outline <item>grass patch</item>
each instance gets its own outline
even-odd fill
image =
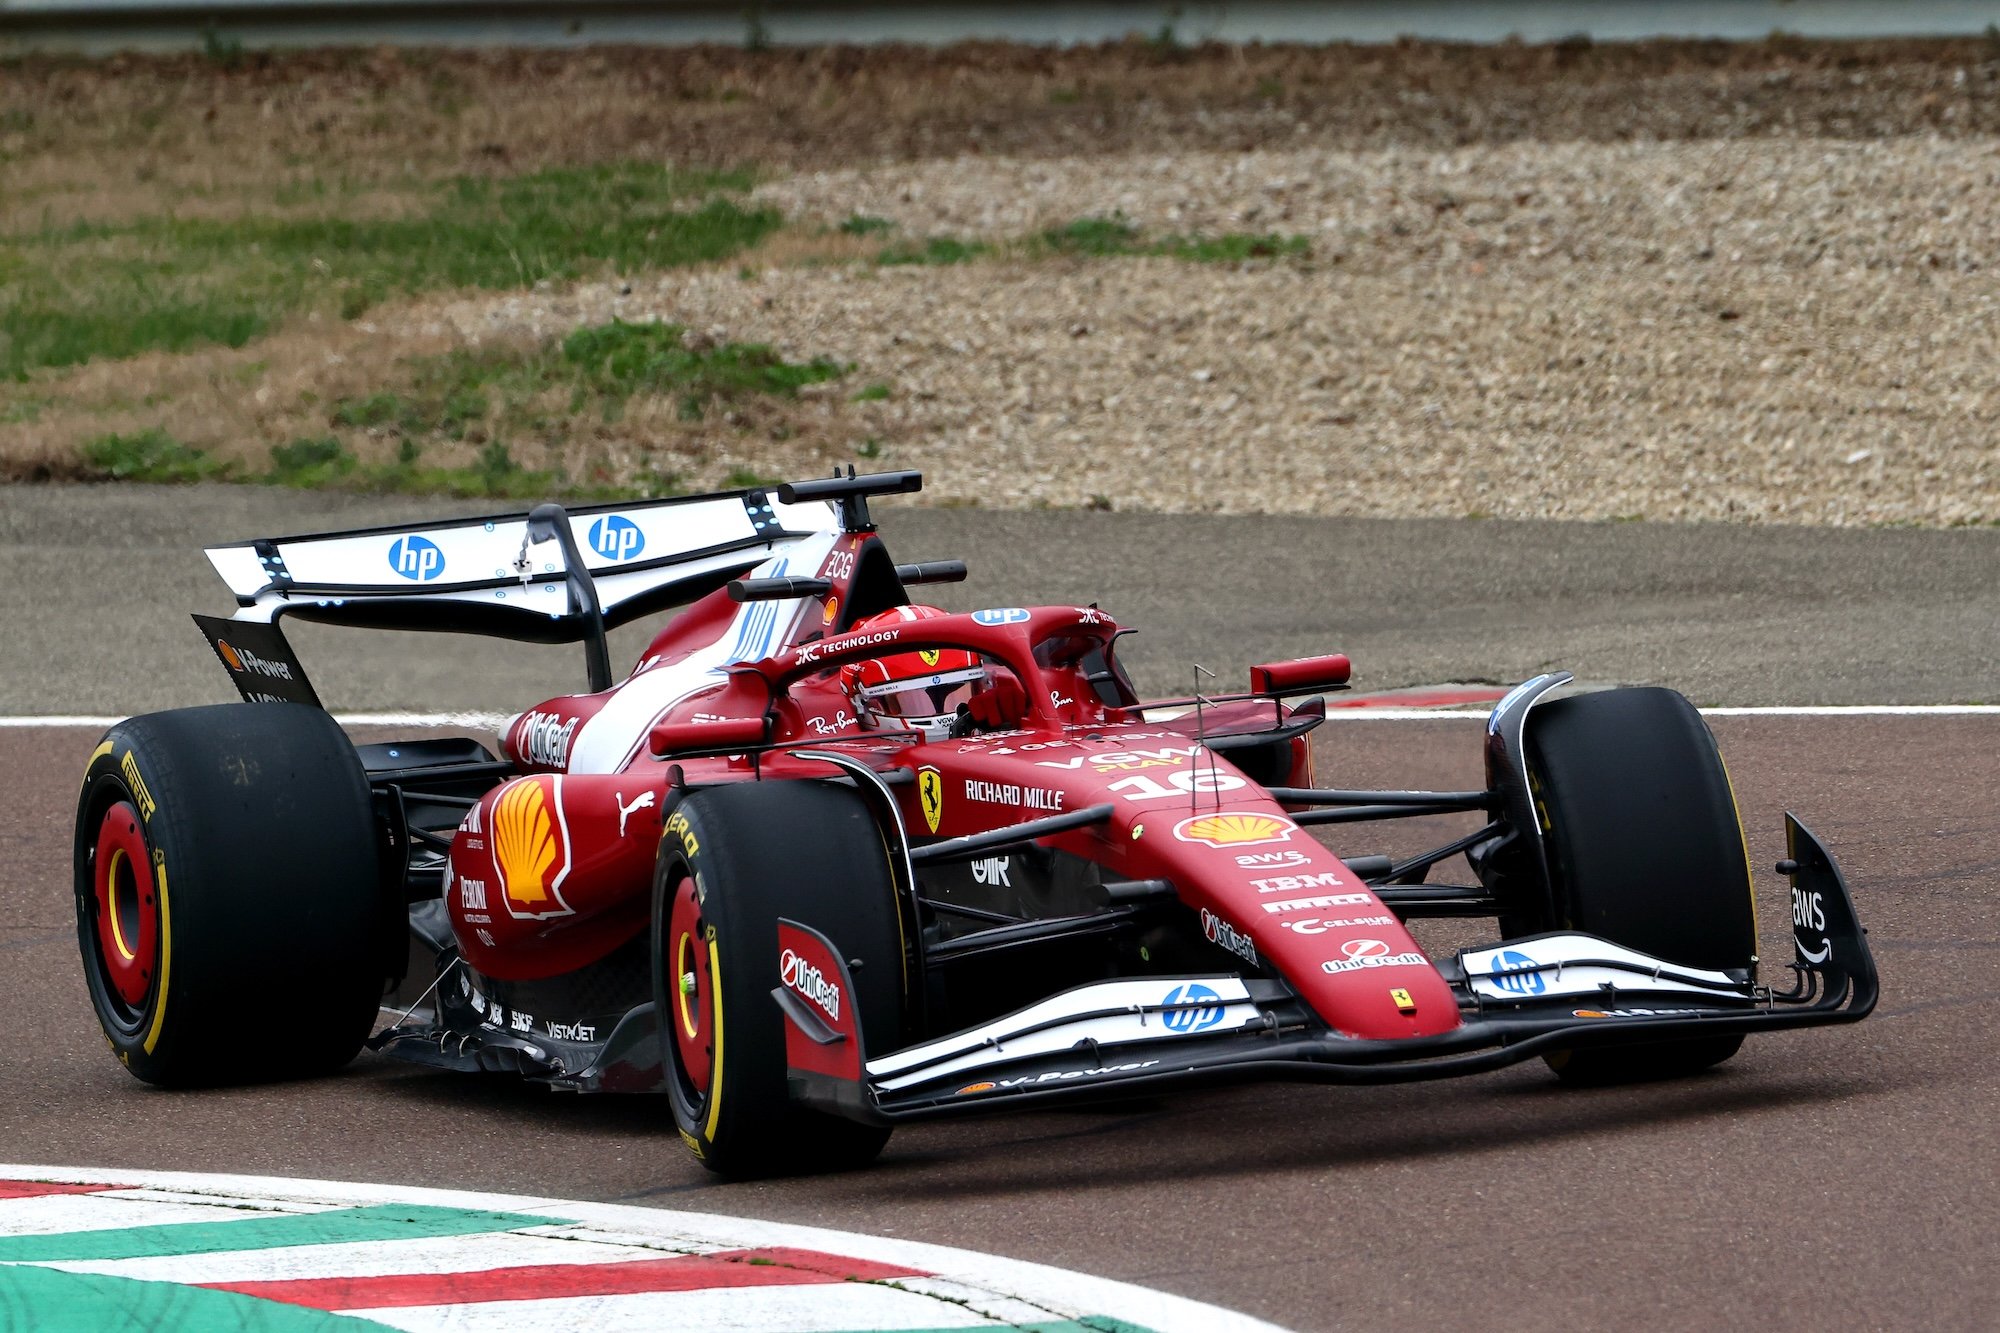
[[[1031,247],[1045,253],[1094,257],[1129,256],[1166,256],[1191,262],[1233,263],[1262,258],[1303,258],[1311,255],[1311,239],[1302,235],[1227,233],[1215,236],[1179,235],[1148,239],[1122,215],[1082,218],[1042,232]]]
[[[677,397],[682,420],[700,421],[710,405],[760,394],[794,398],[805,385],[837,379],[851,368],[822,356],[803,363],[787,363],[767,345],[730,343],[704,347],[686,346],[683,329],[673,324],[631,324],[615,321],[606,325],[580,329],[563,340],[561,357],[583,386],[595,392],[607,405],[620,403],[634,393],[651,392]]]
[[[675,324],[612,321],[531,348],[496,346],[407,360],[407,378],[397,388],[334,401],[325,417],[329,433],[272,447],[269,480],[285,485],[522,498],[546,493],[608,498],[676,492],[684,487],[677,472],[644,471],[630,485],[602,479],[583,484],[556,472],[525,469],[512,456],[510,443],[526,442],[561,457],[568,446],[646,405],[648,421],[663,415],[652,405],[664,401],[675,423],[701,423],[760,401],[796,399],[803,388],[843,377],[852,367],[826,357],[790,362],[766,344],[701,342]],[[356,458],[339,433],[396,439],[394,463],[370,463]],[[479,449],[474,465],[446,469],[420,463],[425,450],[454,447]],[[781,424],[771,428],[774,438],[784,440],[790,429]]]
[[[686,172],[642,163],[556,169],[503,179],[461,177],[427,189],[428,212],[405,218],[247,216],[231,220],[147,218],[124,224],[79,224],[0,236],[0,377],[21,378],[30,370],[161,350],[178,352],[206,344],[239,347],[293,313],[311,309],[353,320],[384,299],[441,289],[499,289],[719,260],[756,244],[781,224],[776,210],[747,208],[720,194],[744,190],[753,182],[747,172]]]
[[[317,488],[345,479],[359,466],[354,456],[335,436],[301,438],[271,448],[271,481],[303,488]]]
[[[112,480],[164,483],[186,483],[216,479],[228,474],[229,466],[183,443],[161,429],[155,428],[128,434],[107,434],[86,442],[83,451],[86,463],[101,475]]]
[[[886,247],[875,256],[875,263],[879,265],[947,265],[968,262],[991,253],[991,247],[981,242],[967,242],[947,237],[931,237],[921,243],[902,243]]]
[[[1099,256],[1143,253],[1138,230],[1121,216],[1083,218],[1043,232],[1040,239],[1047,248],[1058,253]]]
[[[421,449],[412,441],[404,439],[393,462],[364,464],[335,436],[299,439],[271,448],[271,470],[261,479],[269,483],[304,489],[337,488],[396,493],[447,494],[469,498],[535,499],[557,494],[615,498],[632,492],[627,488],[588,488],[571,485],[559,474],[520,467],[504,444],[490,443],[469,467],[421,466]]]
[[[840,233],[852,236],[864,236],[885,233],[893,229],[895,225],[891,220],[877,216],[858,214],[853,214],[846,219],[837,227]]]
[[[1233,263],[1262,258],[1305,258],[1311,254],[1311,240],[1302,235],[1228,233],[1215,237],[1181,236],[1171,237],[1159,243],[1154,252],[1193,262],[1216,263]]]
[[[890,398],[892,392],[890,386],[884,383],[875,383],[869,385],[852,395],[851,401],[858,402],[865,402],[884,401]]]

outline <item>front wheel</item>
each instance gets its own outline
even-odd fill
[[[136,717],[112,727],[90,758],[79,801],[74,844],[74,890],[78,938],[90,998],[108,1043],[132,1074],[150,1083],[172,1086],[249,1082],[330,1072],[351,1060],[369,1033],[381,992],[383,907],[369,785],[356,753],[339,726],[322,710],[292,704],[258,703],[185,709]]]
[[[696,792],[683,799],[665,821],[655,877],[655,987],[669,1097],[679,1134],[704,1167],[737,1178],[836,1170],[865,1164],[881,1152],[890,1130],[794,1104],[788,1094],[785,1019],[771,992],[780,984],[779,918],[809,925],[828,938],[848,965],[865,1048],[881,1051],[897,1046],[906,996],[903,937],[885,843],[866,804],[851,791],[811,782],[750,782]]]
[[[1714,738],[1693,705],[1674,690],[1632,687],[1578,695],[1544,703],[1530,717],[1526,750],[1530,780],[1549,864],[1549,900],[1532,930],[1576,929],[1690,968],[1749,972],[1755,966],[1756,938],[1750,867],[1738,808]],[[1740,1033],[1559,1052],[1547,1061],[1566,1083],[1607,1083],[1688,1075],[1727,1060],[1742,1045]]]

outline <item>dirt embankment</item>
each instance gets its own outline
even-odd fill
[[[74,109],[60,125],[0,110],[13,171],[40,182],[46,210],[82,217],[151,210],[196,180],[209,200],[270,173],[511,172],[576,161],[638,159],[769,168],[757,197],[782,208],[793,225],[747,263],[558,291],[440,299],[370,313],[368,332],[293,330],[190,374],[186,357],[153,366],[244,432],[266,430],[246,366],[292,393],[303,376],[359,376],[409,350],[547,336],[608,317],[669,319],[708,335],[854,363],[851,385],[887,385],[882,401],[809,400],[778,424],[620,441],[617,458],[666,453],[692,485],[735,471],[800,472],[856,460],[926,467],[942,501],[1191,510],[1960,523],[2000,519],[1995,269],[2000,229],[2000,47],[1987,41],[1815,43],[1171,49],[1138,42],[1070,52],[1007,47],[417,56],[370,53],[257,60],[232,70],[194,59],[0,69],[0,106]],[[1257,232],[1306,238],[1305,257],[1223,265],[1122,257],[1031,257],[1008,243],[1078,218],[1116,215],[1151,235]],[[996,257],[945,267],[886,268],[827,257],[815,237],[857,214],[890,220],[897,236],[989,241]],[[97,170],[103,189],[67,189]]]

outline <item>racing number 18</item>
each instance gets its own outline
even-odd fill
[[[1185,796],[1196,793],[1209,794],[1235,790],[1246,786],[1245,779],[1221,770],[1180,770],[1169,775],[1168,783],[1164,784],[1147,775],[1136,775],[1108,784],[1111,791],[1118,792],[1125,800],[1137,802]]]

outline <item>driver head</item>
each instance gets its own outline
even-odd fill
[[[909,651],[842,667],[842,681],[855,705],[857,719],[864,728],[883,730],[915,730],[931,740],[945,739],[961,707],[991,683],[991,672],[976,653],[958,647]],[[946,612],[932,606],[908,605],[879,614],[853,627],[857,630],[879,629],[946,616]]]

